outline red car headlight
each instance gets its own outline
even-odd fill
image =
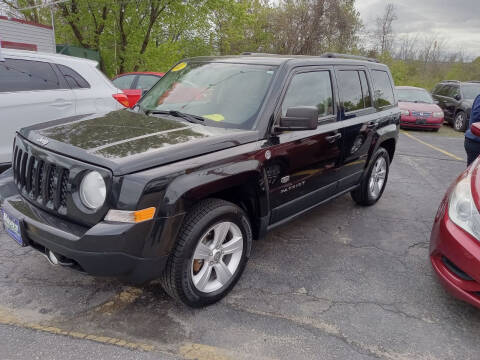
[[[471,189],[472,183],[472,174],[474,167],[471,167],[466,175],[456,184],[451,193],[449,201],[448,214],[451,221],[464,230],[469,233],[478,240],[480,240],[480,214],[474,202]]]

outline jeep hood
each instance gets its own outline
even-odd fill
[[[209,126],[181,121],[169,116],[149,116],[128,110],[122,110],[100,115],[77,116],[44,123],[21,129],[19,134],[38,146],[83,161],[88,162],[109,168],[116,176],[145,169],[229,148],[257,140],[258,132]]]

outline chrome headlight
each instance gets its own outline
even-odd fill
[[[410,116],[410,111],[408,110],[401,110],[401,115],[406,116]]]
[[[92,171],[85,175],[81,182],[79,192],[81,201],[83,205],[90,209],[95,210],[99,208],[104,204],[106,197],[106,185],[104,180],[102,176],[98,171]]]
[[[471,191],[471,174],[474,168],[471,168],[468,175],[457,183],[451,194],[449,202],[448,213],[450,220],[477,239],[480,240],[480,214],[474,202]]]
[[[444,117],[444,113],[442,112],[434,112],[433,115],[434,118],[442,118]]]

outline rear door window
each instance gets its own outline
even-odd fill
[[[394,105],[395,101],[392,83],[389,76],[387,72],[379,70],[373,70],[372,74],[374,85],[375,103],[375,107],[380,109]]]
[[[282,106],[282,116],[285,116],[288,108],[292,107],[309,106],[314,106],[318,108],[319,112],[319,118],[325,117],[334,114],[333,103],[333,95],[330,71],[318,71],[316,72],[297,73],[292,79],[284,99]]]
[[[6,59],[6,61],[0,62],[0,92],[32,91],[37,90],[52,90],[60,88],[59,80],[55,72],[50,64],[46,62],[12,59]]]
[[[57,64],[57,65],[60,70],[60,71],[69,85],[71,89],[86,88],[90,88],[90,84],[80,75],[74,70],[69,67],[63,65]]]
[[[342,70],[337,72],[338,83],[340,94],[340,99],[343,105],[344,111],[345,113],[353,111],[356,111],[371,107],[371,97],[367,79],[364,71],[350,70]]]
[[[138,81],[137,82],[136,89],[146,90],[150,90],[156,83],[160,78],[156,76],[152,75],[139,75]]]
[[[432,91],[432,94],[435,95],[439,95],[440,90],[442,86],[442,84],[437,84]]]
[[[133,74],[129,75],[120,76],[112,81],[115,86],[120,89],[131,89],[134,80],[137,75]]]
[[[439,89],[438,94],[438,95],[443,96],[448,96],[449,91],[450,93],[451,87],[448,85],[444,85]]]
[[[370,89],[366,75],[365,71],[359,71],[360,80],[361,80],[363,99],[365,108],[367,108],[372,106],[372,102]]]
[[[344,111],[345,113],[353,111],[360,110],[364,108],[364,103],[363,98],[362,89],[359,76],[357,71],[353,70],[343,71],[337,71],[338,79],[338,85],[340,93],[340,99],[343,105]]]

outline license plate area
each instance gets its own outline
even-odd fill
[[[417,118],[416,120],[416,124],[422,125],[420,124],[426,124],[427,120],[428,119],[422,118]]]
[[[3,227],[6,233],[12,238],[21,246],[26,246],[28,245],[24,239],[22,235],[22,224],[21,220],[20,220],[8,213],[5,209],[1,209],[1,212]]]

